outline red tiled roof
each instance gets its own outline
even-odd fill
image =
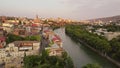
[[[0,48],[3,48],[2,44],[1,46],[0,44]]]
[[[55,37],[51,40],[56,41],[61,41],[57,38]]]
[[[47,32],[51,32],[48,30],[44,30],[45,34]]]
[[[55,37],[61,41],[61,39],[58,35],[54,35]]]
[[[32,47],[34,45],[30,44],[32,45],[26,45],[22,44],[24,45],[19,45],[19,47]]]
[[[1,28],[0,26],[0,30],[3,30],[2,26]]]
[[[5,41],[7,39],[4,37],[0,37],[0,41]]]
[[[33,43],[40,43],[37,41],[14,41],[15,46],[22,47],[26,46],[25,47],[27,46],[29,47],[33,46]]]
[[[35,26],[39,26],[36,24],[32,24],[32,26],[37,27]]]

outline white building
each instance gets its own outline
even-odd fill
[[[111,39],[115,38],[120,35],[120,32],[105,32],[104,35],[108,40],[113,40]]]
[[[2,23],[2,26],[5,27],[13,27],[13,24],[7,23]]]
[[[14,61],[16,57],[16,61],[18,57],[22,58],[26,55],[36,55],[40,52],[39,51],[40,42],[36,41],[15,41],[15,42],[8,44],[9,45],[5,48],[1,48],[0,51],[0,61],[1,63],[4,62],[9,65],[10,65],[11,62],[15,62]],[[22,59],[21,60],[22,62]]]

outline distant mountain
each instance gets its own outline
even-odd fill
[[[101,18],[91,19],[87,21],[94,22],[96,22],[101,21],[106,23],[112,21],[110,22],[115,22],[120,21],[120,15],[116,15],[118,16],[107,17]]]

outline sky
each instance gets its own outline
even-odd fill
[[[33,18],[37,15],[42,18],[49,18],[53,17],[54,18],[59,17],[68,19],[81,20],[91,19],[96,18],[107,17],[116,15],[120,15],[120,0],[0,0],[0,15],[11,16],[16,16]]]

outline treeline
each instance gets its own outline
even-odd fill
[[[90,46],[94,48],[105,55],[104,55],[109,56],[113,58],[113,55],[114,55],[115,59],[119,59],[120,54],[118,54],[118,51],[120,53],[120,47],[118,48],[118,46],[120,46],[119,44],[114,41],[114,43],[116,43],[116,44],[114,44],[114,48],[113,48],[113,43],[110,43],[111,41],[110,42],[105,38],[101,36],[98,36],[98,35],[92,33],[90,33],[85,28],[84,26],[80,26],[80,25],[70,25],[65,28],[65,31],[67,35],[69,35],[72,39],[74,39],[76,42],[79,42],[81,40],[86,43]],[[118,48],[118,49],[116,49],[116,52],[114,48]],[[118,44],[118,46],[115,45]],[[114,55],[115,54],[115,55]]]
[[[110,31],[114,32],[118,31],[116,32],[120,31],[120,26],[118,25],[117,25],[111,24],[113,25],[108,25],[98,26],[100,25],[96,26],[97,25],[93,26],[96,30],[98,28],[103,28],[107,29],[108,33]]]
[[[7,44],[15,41],[40,41],[40,36],[39,35],[31,36],[22,37],[17,35],[12,34],[8,34],[6,40],[6,42]]]
[[[54,30],[60,28],[60,26],[51,25],[51,28]]]
[[[48,55],[47,51],[44,51],[43,50],[42,55],[37,55],[25,56],[24,59],[24,68],[74,68],[74,66],[72,61],[70,57],[69,58],[67,54],[65,51],[61,57],[59,56],[48,56]]]
[[[112,46],[112,51],[110,52],[110,56],[119,61],[120,61],[120,36],[118,36],[118,37],[111,40],[110,42],[111,48]]]

